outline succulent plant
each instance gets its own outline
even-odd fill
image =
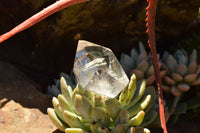
[[[184,39],[177,43],[179,44],[175,45],[175,46],[177,49],[181,49],[182,48],[187,50],[188,51],[192,51],[193,49],[197,49],[195,50],[200,51],[200,44],[199,46],[200,42],[200,34],[194,34],[189,37]],[[197,57],[200,57],[200,52],[198,52],[197,55]],[[200,62],[200,58],[197,58],[197,62]],[[175,47],[173,46],[169,49],[173,49]]]
[[[149,88],[145,91],[149,92],[147,91],[151,91],[148,93],[151,93],[151,96],[154,98],[150,101],[152,102],[148,104],[151,105],[151,106],[145,115],[143,122],[140,126],[145,127],[161,127],[159,112],[159,96],[155,90],[156,89],[150,90],[149,89]],[[167,103],[165,99],[163,101],[164,105],[164,109],[165,117],[166,122],[168,122],[169,118],[169,113]]]
[[[50,86],[48,86],[47,90],[47,94],[48,94],[52,96],[56,96],[57,97],[60,93],[61,95],[60,80],[61,79],[54,79],[54,83],[56,83]],[[60,77],[63,77],[69,86],[71,86],[71,88],[74,88],[75,86],[75,82],[74,75],[72,73],[69,75],[66,73],[62,72],[61,74],[60,72]]]
[[[164,91],[170,92],[175,96],[179,96],[184,92],[188,91],[191,87],[191,86],[195,86],[200,85],[200,65],[197,64],[197,52],[195,49],[193,50],[191,55],[189,57],[187,53],[184,49],[178,49],[174,54],[173,56],[167,52],[164,52],[162,59],[163,63],[163,67],[168,70],[167,74],[164,78],[164,83],[162,87]]]
[[[147,54],[147,53],[142,43],[143,42],[139,42],[139,51],[137,51],[134,47],[131,51],[131,55],[129,56],[125,54],[122,53],[121,56],[120,62],[122,66],[128,75],[136,74],[138,80],[139,79],[146,79],[147,85],[152,85],[154,82],[155,81],[154,70],[151,59],[150,54]],[[161,78],[164,77],[167,72],[167,70],[162,70],[160,74]],[[159,61],[159,69],[161,66],[161,61]],[[159,55],[157,55],[158,61],[159,59]]]
[[[129,133],[144,132],[146,133],[151,132],[146,128],[142,128],[144,127],[139,126],[143,121],[145,114],[150,111],[154,104],[155,96],[151,94],[155,93],[154,87],[146,87],[146,81],[144,80],[140,81],[136,81],[136,77],[133,73],[129,85],[123,90],[117,98],[110,98],[103,96],[94,94],[93,92],[88,91],[84,89],[79,85],[73,90],[70,86],[67,85],[65,79],[61,76],[60,83],[62,94],[58,94],[58,98],[53,97],[52,102],[54,108],[48,108],[47,111],[49,116],[52,121],[57,127],[59,129],[68,133]]]

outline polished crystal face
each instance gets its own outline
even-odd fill
[[[87,90],[89,90],[101,95],[107,96],[108,97],[112,97],[112,98],[118,95],[127,85],[129,81],[129,80],[117,59],[111,50],[107,48],[87,41],[81,40],[78,43],[78,45],[76,53],[74,65],[74,69],[73,70],[77,80],[78,84],[80,85]]]

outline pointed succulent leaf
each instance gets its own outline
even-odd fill
[[[123,107],[125,105],[128,93],[128,86],[120,93],[119,100],[119,101],[122,105]]]
[[[48,108],[47,111],[49,117],[54,124],[59,130],[64,131],[66,127],[67,129],[68,125],[64,124],[66,123],[61,122],[59,118],[57,116],[53,108]]]
[[[181,47],[181,52],[182,52],[184,56],[188,58],[188,55],[186,51],[182,48]]]
[[[174,54],[174,56],[177,60],[181,57],[179,56],[184,56],[184,55],[180,49],[178,49]]]
[[[107,112],[112,119],[115,120],[116,118],[116,117],[122,108],[122,106],[118,100],[114,98],[111,98],[105,101],[105,103]]]
[[[122,92],[123,94],[122,95],[126,94],[124,95],[126,96],[122,96],[124,97],[123,101],[122,98],[121,94],[119,100],[123,106],[125,106],[129,104],[137,88],[136,83],[136,76],[134,73],[131,77],[130,84],[129,82],[128,88],[124,88],[127,89]]]
[[[136,49],[132,48],[131,53],[131,58],[134,59],[134,63],[137,59],[138,57],[138,51]]]
[[[104,96],[96,95],[95,96],[94,107],[105,107],[105,102],[106,98]]]
[[[190,56],[190,63],[196,61],[197,59],[197,50],[195,49],[193,49],[192,54]]]
[[[164,77],[166,83],[169,85],[174,85],[176,82],[174,80],[167,76]]]
[[[144,60],[147,60],[148,59],[148,55],[147,55],[146,51],[144,51],[140,53],[137,59],[137,64],[138,64]]]
[[[167,60],[167,59],[170,54],[166,51],[165,50],[162,57],[162,60],[165,64]]]
[[[194,61],[190,63],[188,67],[187,72],[189,74],[195,73],[195,72],[197,68],[197,63],[198,62]]]
[[[89,133],[87,131],[80,128],[66,128],[65,131],[65,133]]]
[[[72,80],[73,78],[72,79],[73,75],[69,75],[65,73],[61,72],[63,73],[60,73],[60,77],[64,77],[64,79],[65,79],[67,84],[72,87],[74,86],[74,84]],[[59,84],[60,86],[60,82],[58,82]]]
[[[142,61],[138,64],[137,65],[136,69],[141,70],[143,72],[145,72],[147,70],[148,66],[148,62],[145,60]]]
[[[153,84],[155,80],[155,76],[153,75],[149,77],[146,79],[146,85],[148,86]]]
[[[59,118],[64,122],[65,121],[63,117],[63,111],[60,105],[59,104],[58,99],[55,97],[52,98],[52,103],[55,111]]]
[[[59,79],[55,82],[55,86],[58,88],[60,88],[60,79]],[[61,91],[61,90],[60,89],[60,91]]]
[[[170,71],[173,72],[174,72],[177,65],[177,62],[175,58],[171,55],[169,55],[166,61],[166,64]]]
[[[178,63],[181,64],[187,65],[188,61],[188,58],[184,56],[180,56],[178,60]]]
[[[171,87],[171,92],[173,95],[179,97],[177,96],[181,96],[182,92],[181,94],[181,91],[174,86]]]
[[[72,90],[71,86],[68,86],[64,78],[65,77],[61,77],[60,82],[61,91],[66,100],[72,105]]]
[[[132,69],[134,62],[134,60],[130,57],[127,55],[122,53],[121,55],[120,62],[121,65],[124,66],[129,67],[127,68]]]
[[[191,83],[191,85],[195,86],[200,85],[200,76],[199,78]]]
[[[104,126],[108,126],[110,123],[110,118],[105,108],[97,107],[93,107],[91,114],[91,117],[93,122],[97,122],[103,125]]]
[[[94,97],[94,93],[90,91],[86,90],[85,90],[83,95],[88,99],[90,100],[93,105],[94,103],[94,99],[95,101]]]
[[[134,73],[131,77],[130,82],[128,86],[128,93],[126,101],[126,105],[128,105],[129,104],[131,100],[134,95],[137,88],[137,84],[136,81],[137,83],[136,76]]]
[[[154,75],[154,68],[152,64],[148,69],[146,73],[147,78],[148,77],[152,75]]]
[[[90,100],[86,98],[86,97],[82,95],[76,94],[75,97],[74,102],[74,106],[77,113],[84,119],[88,122],[91,122],[91,111],[93,106]]]
[[[126,108],[132,107],[134,105],[140,100],[144,93],[146,88],[146,82],[147,81],[143,80],[139,83],[138,81],[139,85],[139,88],[137,87],[136,91],[132,99],[131,100],[130,104],[129,105],[128,104]]]
[[[188,63],[188,56],[186,52],[184,51],[186,50],[180,49],[182,50],[177,50],[174,55],[174,56],[177,60],[179,64],[182,64],[187,65]]]
[[[79,128],[83,129],[88,130],[88,127],[85,127],[85,126],[80,119],[80,117],[75,114],[65,110],[63,113],[64,118],[67,124],[72,128]]]
[[[147,107],[151,100],[151,95],[148,95],[146,96],[135,105],[131,107],[128,109],[129,113],[129,117],[131,117],[135,116],[138,112],[142,111]]]
[[[186,65],[182,64],[178,64],[176,67],[176,71],[175,72],[183,76],[184,75],[186,74],[187,70],[187,69]]]
[[[72,112],[73,108],[74,107],[70,105],[63,95],[59,94],[58,96],[58,100],[59,104],[62,109],[62,110],[66,110]]]
[[[145,113],[149,112],[149,109],[150,111],[153,107],[155,103],[156,99],[156,92],[154,87],[153,86],[149,86],[148,88],[147,86],[144,96],[149,95],[151,96],[150,102],[149,102],[147,107],[142,107],[145,108],[144,111]]]
[[[139,104],[135,105],[134,106],[134,107],[129,108],[128,111],[130,115],[130,117],[131,117],[135,116],[138,112],[142,111],[142,110]]]
[[[62,93],[61,92],[59,88],[55,85],[51,85],[53,86],[48,86],[48,90],[47,93],[53,96],[59,96],[57,95]]]
[[[144,75],[144,72],[140,70],[136,69],[135,69],[131,71],[131,74],[135,74],[138,80],[141,79],[143,79]]]
[[[128,122],[129,118],[129,114],[128,110],[124,109],[122,109],[116,119],[115,122],[116,126],[118,124],[126,124]]]
[[[197,74],[188,74],[190,75],[186,75],[184,78],[184,81],[187,83],[191,83],[195,81],[197,78]]]
[[[144,127],[149,126],[152,122],[153,124],[153,120],[154,122],[158,116],[159,113],[153,110],[149,111],[151,112],[146,113],[143,121],[141,125],[139,126]]]
[[[79,85],[77,85],[77,86],[74,90],[72,94],[72,101],[74,104],[74,99],[76,94],[78,94],[83,95],[85,90]]]
[[[179,83],[177,86],[177,87],[180,91],[185,92],[189,90],[190,88],[190,86],[188,84],[184,83]]]
[[[144,110],[149,104],[151,100],[151,95],[149,93],[147,96],[143,95],[145,96],[144,99],[140,100],[142,101],[140,105],[141,109]]]
[[[145,111],[140,111],[137,115],[130,119],[127,124],[128,124],[129,127],[137,126],[141,124],[144,118],[145,113],[143,112]]]
[[[160,71],[160,77],[162,78],[167,74],[167,70],[164,70]]]
[[[111,133],[126,133],[128,128],[127,124],[118,124],[116,127],[111,130]]]
[[[172,73],[172,79],[178,82],[182,81],[183,79],[183,78],[180,74],[176,73]]]
[[[142,42],[140,40],[139,45],[139,50],[141,54],[144,50],[145,52],[145,48]]]

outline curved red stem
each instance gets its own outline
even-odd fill
[[[56,12],[61,10],[72,5],[83,2],[88,1],[90,0],[60,0],[51,5],[34,15],[17,26],[8,32],[0,36],[0,43],[1,43],[6,40],[8,39],[14,35],[30,27],[44,19]]]
[[[147,12],[146,11],[147,19],[146,17],[147,24],[146,22],[148,37],[148,41],[150,49],[152,61],[154,68],[155,75],[156,79],[156,83],[158,91],[159,99],[159,111],[161,123],[161,127],[162,127],[164,133],[167,133],[167,129],[166,125],[164,109],[163,96],[162,90],[161,86],[162,86],[160,75],[160,71],[158,65],[157,55],[155,39],[155,21],[156,11],[158,0],[147,0],[148,2],[148,7],[146,8]]]

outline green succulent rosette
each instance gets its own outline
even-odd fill
[[[54,108],[48,108],[47,111],[50,118],[57,128],[62,131],[68,133],[135,133],[140,132],[149,133],[150,131],[146,128],[145,128],[140,125],[150,121],[149,119],[144,122],[145,114],[149,114],[150,111],[154,104],[155,100],[155,91],[154,87],[146,87],[146,81],[144,80],[137,81],[135,74],[133,74],[130,81],[129,85],[123,90],[117,98],[109,98],[101,95],[97,95],[92,92],[88,91],[84,89],[78,85],[74,90],[68,85],[62,76],[60,80],[61,94],[59,94],[57,98],[53,96],[52,102]]]

